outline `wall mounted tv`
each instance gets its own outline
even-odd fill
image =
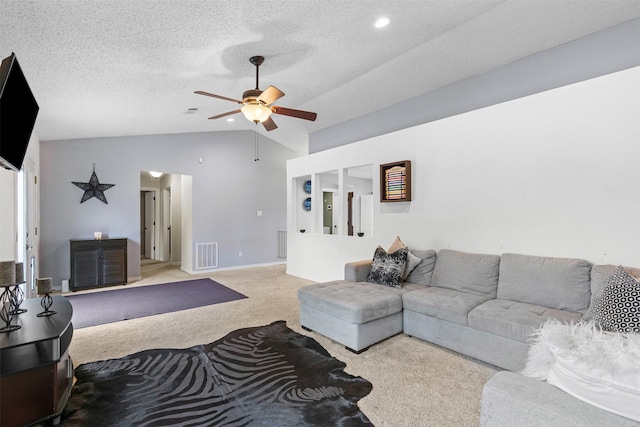
[[[39,109],[38,105],[34,97],[18,62],[14,52],[9,57],[5,58],[0,65],[0,166],[17,171],[21,169],[28,145]]]

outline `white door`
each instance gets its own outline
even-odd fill
[[[167,187],[163,189],[162,200],[162,209],[163,211],[161,236],[162,234],[162,255],[161,259],[163,262],[167,262],[171,260],[171,187]]]
[[[24,210],[24,256],[23,263],[25,278],[25,298],[31,298],[37,296],[37,291],[35,281],[37,274],[36,270],[39,238],[38,233],[38,226],[39,222],[38,213],[38,191],[36,169],[35,163],[31,158],[27,157],[24,163]]]
[[[145,205],[144,212],[145,217],[144,228],[145,249],[144,253],[144,257],[150,259],[154,259],[155,251],[155,220],[154,222],[155,214],[155,207],[154,192],[150,191],[144,192],[144,201]]]

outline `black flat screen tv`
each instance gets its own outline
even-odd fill
[[[35,123],[39,107],[32,93],[14,52],[9,57],[4,58],[0,66],[0,166],[17,171],[22,168],[23,162]]]

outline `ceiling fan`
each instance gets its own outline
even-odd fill
[[[256,68],[256,85],[255,89],[250,89],[244,92],[242,97],[242,101],[202,91],[195,91],[196,94],[208,96],[229,101],[243,105],[240,109],[231,111],[210,117],[208,119],[216,119],[242,112],[247,119],[257,124],[261,122],[267,131],[275,130],[277,127],[270,114],[278,114],[313,121],[318,117],[316,113],[293,109],[272,105],[272,103],[285,95],[284,93],[274,86],[269,86],[265,91],[259,90],[259,66],[264,62],[264,57],[260,56],[253,56],[249,60]]]

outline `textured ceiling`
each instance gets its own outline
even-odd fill
[[[235,103],[193,94],[198,89],[237,99],[255,86],[255,69],[247,59],[258,54],[266,58],[260,70],[260,89],[273,84],[287,94],[274,104],[319,113],[316,122],[275,115],[279,128],[269,133],[269,137],[302,153],[306,152],[307,134],[353,118],[640,16],[640,1],[542,1],[447,1],[291,0],[287,1],[149,0],[0,0],[0,57],[15,52],[41,108],[35,130],[41,140],[251,129],[255,126],[238,114],[233,122],[206,118],[238,108]],[[377,31],[372,24],[379,16],[389,16],[390,26]]]

